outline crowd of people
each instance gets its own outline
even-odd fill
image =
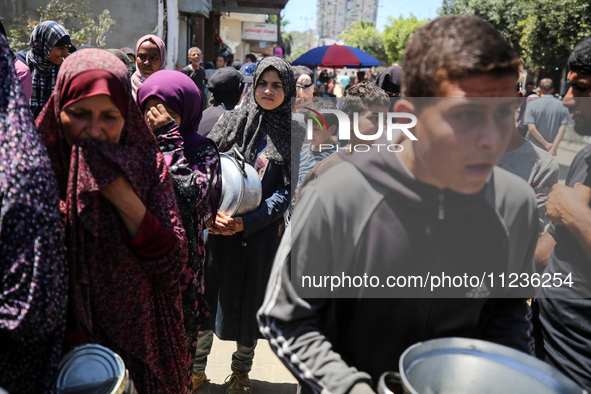
[[[139,38],[134,49],[74,48],[67,30],[56,21],[41,22],[30,35],[30,50],[12,54],[2,29],[0,36],[0,251],[0,387],[11,393],[51,393],[62,356],[88,342],[105,346],[121,356],[138,393],[188,393],[203,386],[214,336],[235,343],[227,394],[249,393],[251,370],[258,339],[265,338],[298,381],[301,393],[374,393],[381,373],[397,370],[399,357],[409,345],[429,339],[456,336],[481,339],[505,345],[542,359],[587,390],[591,389],[591,232],[591,181],[587,175],[590,148],[584,148],[574,160],[565,185],[559,185],[555,156],[571,112],[579,135],[591,135],[591,70],[591,36],[578,43],[568,61],[570,89],[562,102],[553,97],[553,80],[539,82],[540,96],[519,91],[523,64],[503,37],[489,24],[474,16],[439,17],[416,31],[405,49],[403,65],[386,68],[381,74],[321,71],[317,81],[309,68],[292,67],[279,52],[260,59],[248,54],[243,65],[218,56],[215,65],[203,65],[201,49],[190,47],[187,67],[168,70],[165,43],[152,33]],[[393,289],[354,288],[335,295],[302,286],[304,276],[325,276],[344,271],[353,275],[403,274],[433,267],[434,260],[440,270],[473,269],[476,260],[480,270],[531,276],[537,271],[553,276],[571,274],[574,287],[541,287],[537,294],[484,285],[455,298],[393,295]],[[247,213],[231,215],[218,209],[224,196],[222,166],[224,156],[239,158],[254,169],[261,183],[261,203]],[[416,121],[411,133],[383,134],[391,112],[414,114]],[[351,119],[349,131],[341,122],[339,111]],[[380,146],[396,146],[395,153]]]

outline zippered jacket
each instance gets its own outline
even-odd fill
[[[279,357],[300,382],[302,392],[342,393],[359,392],[359,387],[375,386],[380,375],[387,371],[397,371],[400,355],[412,344],[430,339],[445,337],[466,337],[487,340],[531,353],[529,310],[523,288],[508,288],[507,276],[533,273],[533,255],[538,235],[538,220],[534,193],[524,180],[496,167],[489,182],[478,194],[466,195],[436,188],[416,180],[403,166],[395,154],[387,152],[382,154],[355,154],[348,161],[335,166],[303,189],[290,226],[279,247],[264,302],[258,313],[260,329]],[[396,288],[386,285],[387,276],[431,275],[443,272],[450,275],[474,274],[487,279],[475,287],[450,289],[432,293],[425,287]],[[380,284],[330,288],[331,282],[321,282],[329,276],[378,277]],[[501,275],[505,275],[504,287],[500,282]]]

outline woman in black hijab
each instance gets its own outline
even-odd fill
[[[220,152],[232,155],[235,149],[257,170],[262,183],[262,198],[259,207],[253,211],[238,217],[231,217],[219,212],[214,223],[209,223],[209,240],[211,263],[220,273],[217,277],[219,288],[207,288],[206,292],[217,291],[217,297],[210,297],[218,300],[214,329],[220,339],[237,341],[237,349],[232,358],[232,373],[228,393],[241,392],[249,386],[248,372],[251,368],[257,339],[262,338],[256,320],[256,312],[262,303],[274,256],[284,229],[283,216],[291,199],[291,184],[290,179],[292,148],[291,98],[295,96],[295,79],[291,66],[280,57],[267,57],[258,64],[253,77],[253,88],[249,90],[241,106],[223,115],[208,136],[217,143]],[[200,353],[198,350],[194,380],[204,379],[205,364],[199,365]],[[201,349],[201,356],[207,356],[208,349]]]

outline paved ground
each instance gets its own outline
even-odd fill
[[[249,376],[251,380],[251,394],[295,394],[297,390],[297,383],[295,379],[274,354],[266,340],[259,340],[255,353],[254,363],[253,368]],[[194,391],[194,394],[224,394],[228,384],[224,384],[225,380],[231,373],[231,356],[235,349],[235,342],[225,341],[218,340],[214,334],[214,341],[211,354],[208,360],[208,364],[206,368],[206,375],[211,380],[200,389]]]
[[[249,376],[252,382],[251,390],[252,394],[295,394],[297,390],[297,383],[292,375],[277,358],[265,340],[260,340],[256,349],[253,368]],[[224,394],[227,387],[225,380],[231,373],[231,356],[235,349],[235,342],[220,341],[214,335],[214,343],[206,371],[207,377],[211,380],[199,390],[194,391],[194,394]],[[563,141],[556,156],[561,168],[560,179],[563,184],[569,166],[576,153],[586,145],[586,143],[577,141]]]

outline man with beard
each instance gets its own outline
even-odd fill
[[[538,318],[536,324],[536,355],[561,371],[587,390],[591,390],[591,348],[587,339],[591,336],[591,212],[590,206],[591,198],[591,144],[580,151],[574,159],[569,170],[565,185],[555,184],[549,196],[546,217],[553,222],[548,232],[542,238],[537,250],[538,259],[549,260],[542,279],[552,278],[552,287],[540,287],[537,297]],[[570,88],[563,101],[564,106],[572,113],[576,132],[581,135],[591,135],[591,61],[591,37],[587,37],[576,46],[569,58],[568,64],[570,69],[567,77]]]

